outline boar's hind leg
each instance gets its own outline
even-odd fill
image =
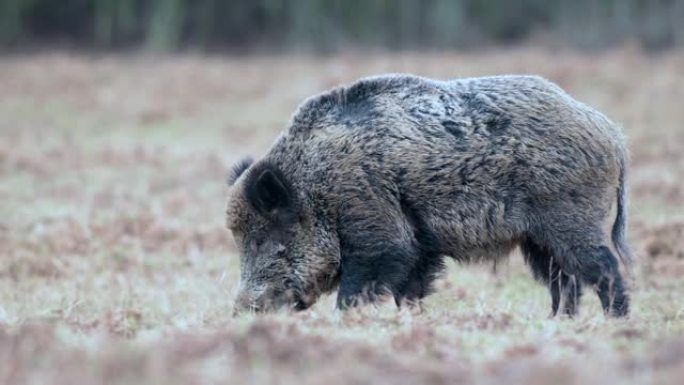
[[[604,311],[609,315],[619,317],[626,316],[629,311],[629,301],[618,266],[618,262],[615,256],[608,247],[604,246],[585,248],[578,263],[581,276],[584,282],[595,286]]]
[[[547,228],[538,233],[544,236],[531,237],[533,241],[544,238],[547,242],[542,249],[548,249],[554,257],[553,261],[558,264],[563,273],[576,276],[585,284],[595,287],[603,308],[607,314],[618,317],[627,315],[629,308],[629,301],[618,266],[618,262],[615,256],[605,244],[604,234],[600,227],[585,223],[581,224],[569,224],[559,220],[550,219],[542,222],[547,224]]]
[[[582,287],[579,279],[562,271],[559,264],[554,262],[553,256],[545,249],[541,247],[528,238],[521,246],[527,263],[529,264],[535,278],[544,284],[548,286],[552,299],[552,307],[551,316],[556,316],[560,307],[562,306],[562,312],[567,315],[573,317],[577,312],[582,292]]]

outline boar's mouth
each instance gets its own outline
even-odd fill
[[[287,309],[299,312],[311,308],[317,301],[320,295],[333,289],[337,285],[338,279],[338,274],[334,274],[326,276],[314,285],[302,285],[293,280],[286,279],[283,286],[268,289],[255,297],[251,296],[247,293],[239,295],[234,306],[234,314],[238,314],[244,311],[249,311],[259,313],[264,313],[274,311],[281,309]]]
[[[298,311],[302,311],[306,310],[312,306],[315,302],[311,296],[307,296],[296,290],[289,290],[285,296],[287,299],[284,304],[293,310]]]
[[[302,311],[306,310],[311,307],[312,304],[304,302],[304,301],[300,299],[296,299],[294,304],[293,309],[296,311]]]
[[[297,311],[301,311],[306,310],[312,306],[315,302],[314,298],[311,296],[303,293],[292,285],[287,285],[290,287],[283,292],[275,293],[276,300],[272,302],[271,310],[286,308]]]
[[[317,301],[318,296],[315,294],[302,295],[298,293],[294,295],[292,308],[296,311],[301,311],[306,310],[313,306]]]
[[[297,311],[301,311],[306,310],[312,306],[314,302],[306,301],[301,297],[294,295],[289,295],[287,296],[282,296],[271,300],[248,302],[250,303],[236,303],[234,311],[234,315],[247,311],[257,313],[266,313],[283,309],[287,309]]]
[[[263,312],[275,311],[285,309],[293,310],[298,312],[306,310],[310,308],[313,304],[304,300],[298,296],[288,296],[288,300],[282,300],[274,302],[271,306],[265,306],[257,310]]]

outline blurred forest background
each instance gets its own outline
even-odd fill
[[[599,49],[630,41],[638,42],[645,50],[656,51],[684,45],[684,0],[523,0],[502,1],[492,0],[138,0],[0,0],[0,50],[23,50],[48,46],[100,49],[140,49],[165,52],[183,50],[245,52],[299,49],[320,52],[333,52],[345,47],[404,49],[469,49],[520,42],[532,39],[584,49]]]

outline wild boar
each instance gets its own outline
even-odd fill
[[[500,76],[439,81],[410,75],[387,75],[363,79],[310,98],[301,105],[286,128],[262,158],[237,164],[229,181],[227,223],[240,249],[241,282],[234,309],[264,311],[289,306],[299,310],[308,308],[323,294],[338,288],[337,306],[343,309],[390,293],[398,303],[419,301],[432,291],[432,283],[444,268],[445,256],[460,261],[484,260],[495,261],[519,246],[535,277],[548,286],[552,299],[552,313],[575,315],[584,284],[596,289],[605,312],[616,317],[628,314],[629,302],[619,265],[602,226],[615,202],[617,207],[611,236],[614,249],[626,264],[631,256],[625,237],[627,217],[627,149],[620,128],[601,113],[571,97],[558,86],[538,76]]]

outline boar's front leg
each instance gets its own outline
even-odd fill
[[[380,296],[391,295],[397,298],[402,297],[402,290],[406,285],[412,269],[419,257],[409,227],[398,213],[387,207],[374,207],[373,202],[348,202],[349,207],[341,211],[339,226],[341,252],[340,281],[337,302],[337,308],[344,309],[377,300]]]
[[[400,296],[395,295],[395,301],[398,306],[406,305],[411,306],[419,305],[422,299],[433,292],[433,283],[439,274],[443,271],[444,267],[443,258],[437,254],[426,250],[422,250],[419,259],[416,263],[411,271],[408,279],[399,290]]]

